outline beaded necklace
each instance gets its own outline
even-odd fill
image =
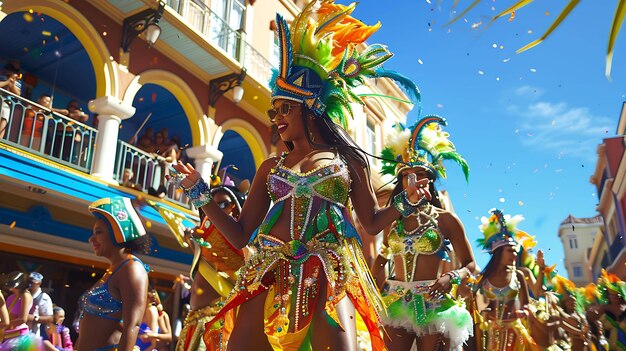
[[[494,285],[487,279],[483,285],[483,291],[487,292],[487,297],[491,300],[496,300],[496,314],[498,321],[502,321],[504,316],[505,306],[509,301],[516,300],[518,297],[520,286],[517,276],[516,268],[514,266],[511,276],[511,280],[506,286],[502,287],[498,287]]]
[[[429,202],[418,209],[411,217],[415,217],[417,221],[417,225],[414,229],[407,231],[402,219],[396,221],[396,233],[403,239],[404,247],[404,254],[401,256],[403,261],[405,272],[405,281],[413,281],[414,274],[418,257],[420,253],[415,251],[414,243],[419,240],[425,235],[437,235],[440,239],[442,235],[438,227],[438,220],[439,214],[436,210]],[[438,251],[443,245],[444,240],[439,240],[439,245],[434,252]],[[425,219],[422,223],[422,217]]]

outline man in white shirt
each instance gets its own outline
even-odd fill
[[[32,272],[29,277],[30,283],[29,290],[33,297],[33,305],[29,311],[28,322],[31,332],[40,337],[40,329],[42,324],[48,323],[53,321],[53,306],[52,301],[49,295],[41,290],[41,286],[43,278],[43,275],[38,272]]]

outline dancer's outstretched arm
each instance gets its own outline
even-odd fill
[[[390,225],[402,215],[398,211],[393,205],[380,209],[370,182],[370,177],[363,166],[354,160],[348,160],[352,182],[350,196],[357,216],[361,224],[368,234],[373,235],[377,234]],[[423,179],[413,184],[409,184],[405,190],[409,201],[413,203],[418,203],[423,196],[428,200],[432,197],[428,190],[428,179]]]
[[[245,202],[238,220],[223,212],[213,200],[202,206],[202,209],[209,219],[234,247],[241,249],[246,246],[253,232],[262,222],[269,208],[270,200],[267,188],[266,181],[270,171],[277,164],[278,158],[269,158],[263,162],[257,171],[248,196]],[[189,163],[185,164],[178,162],[174,167],[179,172],[187,176],[181,182],[181,187],[188,189],[199,181],[201,177],[200,173],[193,168]]]

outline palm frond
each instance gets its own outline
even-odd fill
[[[619,0],[615,13],[611,27],[607,49],[606,64],[605,74],[608,79],[610,79],[612,64],[613,53],[615,41],[618,35],[622,25],[624,19],[626,15],[626,0]]]
[[[516,53],[520,53],[532,48],[539,44],[547,38],[561,23],[571,12],[580,2],[580,0],[570,0],[570,1],[557,18],[544,34],[538,39],[517,50]]]

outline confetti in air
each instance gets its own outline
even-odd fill
[[[10,225],[9,227],[12,229],[16,226],[16,221],[13,221]]]
[[[418,58],[418,62],[420,65],[424,63],[423,62],[422,60]]]

